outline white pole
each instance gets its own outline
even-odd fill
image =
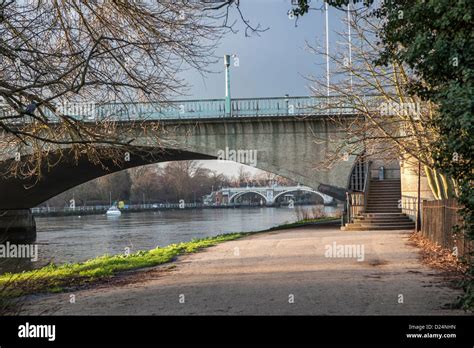
[[[232,116],[231,104],[230,83],[230,55],[224,55],[225,73],[225,112],[226,116]]]
[[[347,7],[347,11],[348,31],[348,36],[349,54],[349,58],[350,78],[350,89],[352,92],[353,86],[352,67],[352,57],[351,38],[351,22],[350,7],[350,3],[348,3]]]
[[[328,19],[328,4],[326,0],[325,5],[325,24],[326,44],[326,68],[327,88],[327,95],[329,98],[330,92],[330,84],[329,65],[329,38]]]

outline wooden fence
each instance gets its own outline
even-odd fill
[[[447,200],[422,201],[422,219],[421,230],[424,237],[434,242],[443,247],[454,251],[456,246],[459,258],[464,257],[469,258],[469,254],[473,249],[472,242],[469,242],[468,237],[461,231],[457,233],[454,233],[453,228],[457,225],[461,225],[461,217],[459,211],[461,208],[455,199],[445,199]]]

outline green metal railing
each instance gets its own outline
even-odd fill
[[[131,103],[72,103],[59,106],[57,113],[67,115],[85,122],[92,122],[104,120],[121,121],[148,120],[183,120],[190,119],[223,118],[228,117],[225,113],[225,99],[209,99],[207,100],[184,100],[165,103],[143,103],[139,102]],[[319,98],[304,97],[243,98],[233,99],[231,103],[232,112],[231,117],[305,116],[351,114],[356,112],[344,98],[339,97]],[[13,115],[16,113],[4,105],[0,107],[0,116]],[[51,122],[57,121],[57,116],[51,110],[44,110],[45,114]]]
[[[143,103],[111,104],[99,105],[96,109],[96,113],[90,117],[99,119],[110,118],[117,120],[137,119],[160,120],[189,119],[222,118],[226,117],[225,110],[225,100],[217,99],[199,100],[174,101],[164,105],[153,103]],[[327,108],[327,98],[320,99],[311,97],[292,97],[286,98],[284,97],[276,98],[250,98],[232,99],[231,104],[232,111],[231,117],[296,116],[319,115],[353,113],[354,110],[341,102],[339,107],[335,107]],[[334,100],[332,100],[330,105],[334,104]]]

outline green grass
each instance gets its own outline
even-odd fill
[[[52,264],[39,269],[20,273],[7,273],[0,276],[0,288],[5,289],[3,296],[12,297],[41,292],[61,292],[66,287],[79,286],[102,279],[109,278],[120,272],[163,264],[171,261],[177,256],[198,251],[205,248],[227,241],[238,239],[250,233],[233,233],[202,239],[195,239],[189,242],[179,243],[126,255],[107,255],[99,257],[80,263],[70,263],[59,265]]]
[[[177,256],[196,252],[200,250],[220,243],[237,239],[252,234],[300,226],[322,221],[331,221],[335,218],[319,218],[282,225],[268,230],[256,232],[225,234],[202,239],[197,239],[187,242],[173,244],[163,247],[159,247],[146,251],[140,251],[127,255],[106,255],[79,263],[69,263],[60,265],[52,264],[39,269],[17,273],[7,273],[0,276],[0,298],[13,298],[28,294],[44,292],[51,292],[55,293],[64,291],[69,288],[85,285],[100,280],[110,278],[119,273],[125,271],[160,265],[174,260]]]

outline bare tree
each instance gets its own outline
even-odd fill
[[[0,154],[2,159],[15,157],[22,160],[13,161],[4,173],[26,177],[41,174],[42,169],[56,165],[63,157],[67,148],[69,158],[85,156],[94,163],[103,164],[102,158],[113,159],[118,165],[123,159],[123,152],[134,150],[133,129],[140,126],[147,135],[149,145],[158,149],[163,143],[156,135],[160,125],[155,122],[146,122],[146,115],[128,127],[118,126],[116,120],[124,114],[132,114],[131,104],[125,104],[120,108],[111,108],[108,102],[154,102],[166,106],[170,99],[185,92],[186,82],[179,76],[183,71],[194,68],[205,74],[210,63],[215,62],[214,50],[220,38],[233,25],[228,23],[229,11],[236,7],[238,16],[243,19],[246,29],[257,32],[261,30],[258,26],[252,27],[241,13],[239,1],[224,1],[218,5],[203,1],[125,1],[117,0],[95,1],[78,0],[24,1],[0,0]]]
[[[349,155],[357,155],[363,158],[373,157],[388,160],[401,160],[412,166],[420,162],[423,167],[435,198],[444,198],[455,193],[456,185],[451,179],[436,171],[432,157],[432,144],[439,136],[432,122],[437,106],[424,102],[419,98],[405,93],[414,76],[408,67],[395,61],[390,66],[380,67],[374,63],[379,53],[376,35],[381,25],[376,18],[369,15],[369,10],[364,8],[351,12],[350,26],[352,33],[350,42],[347,33],[338,33],[338,42],[343,42],[337,49],[329,54],[332,70],[332,81],[328,86],[325,76],[310,77],[314,94],[324,100],[320,107],[337,113],[331,120],[339,125],[342,130],[337,136],[341,137],[332,143],[340,145],[334,147],[322,165],[328,168]],[[326,57],[326,52],[319,47],[309,45],[311,51]],[[351,57],[347,45],[351,45]],[[315,141],[324,141],[322,138]]]

